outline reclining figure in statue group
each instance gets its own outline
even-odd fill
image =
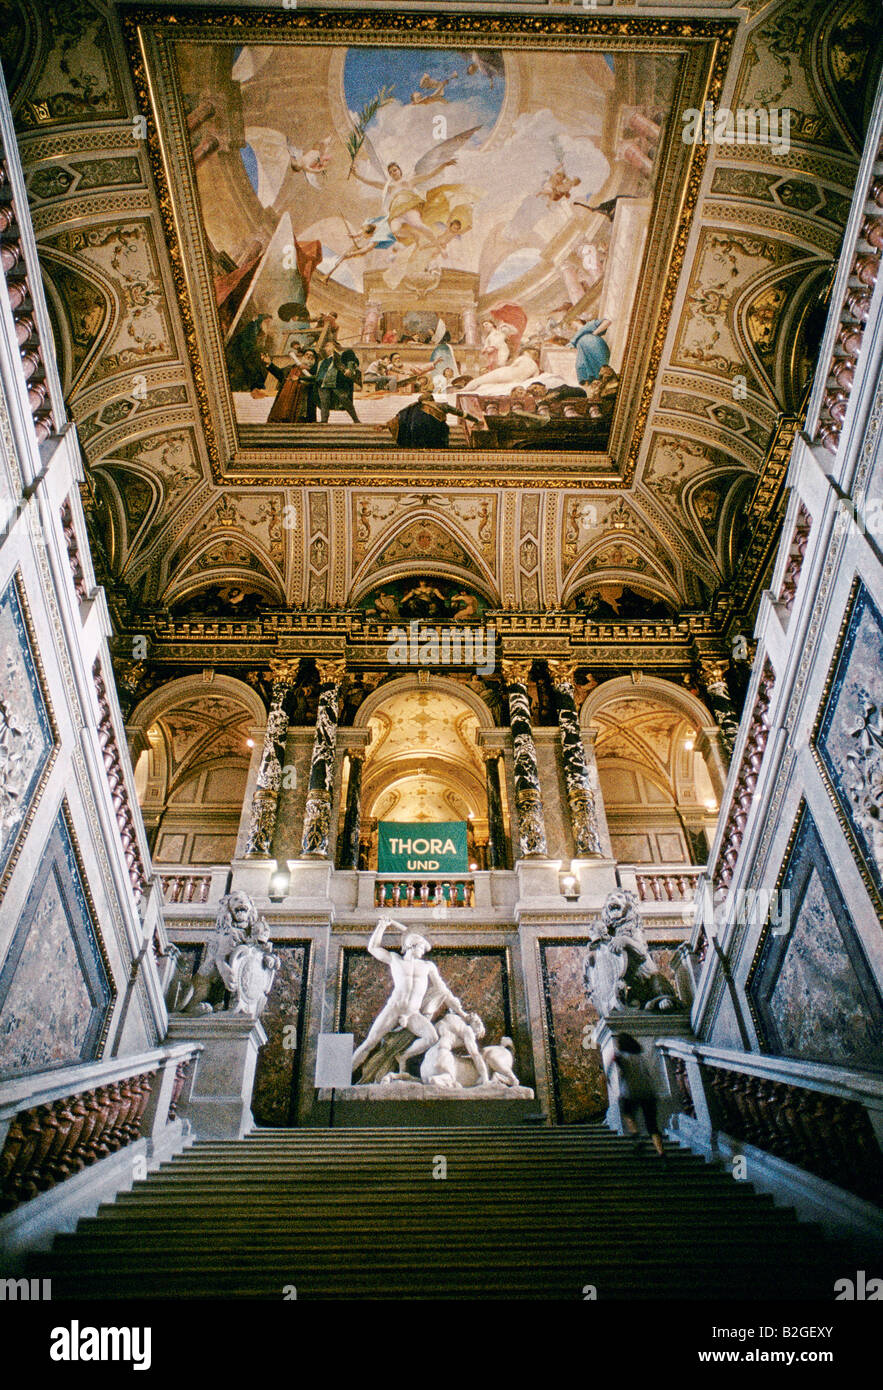
[[[353,1056],[353,1071],[361,1067],[360,1084],[377,1083],[418,1082],[408,1071],[409,1059],[422,1056],[420,1081],[444,1088],[467,1088],[495,1083],[507,1087],[520,1086],[513,1070],[514,1049],[510,1039],[504,1038],[499,1045],[479,1048],[479,1040],[485,1035],[485,1026],[478,1014],[466,1012],[461,1002],[446,985],[434,963],[422,959],[432,947],[426,938],[387,917],[379,918],[368,944],[369,953],[389,966],[393,983],[392,993]],[[402,952],[386,949],[381,941],[388,928],[403,933]]]
[[[204,958],[190,982],[182,981],[179,967],[166,992],[170,1012],[199,1015],[217,1012],[230,1012],[258,1018],[263,1010],[281,960],[274,951],[267,922],[258,912],[251,898],[239,889],[220,899],[214,935],[207,944]],[[224,1004],[228,994],[232,997]]]
[[[627,1010],[662,1012],[677,1010],[683,1007],[670,984],[657,968],[642,929],[638,901],[635,893],[620,889],[609,894],[594,926],[584,969],[585,986],[600,1017]]]

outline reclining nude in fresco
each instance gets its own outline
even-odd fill
[[[510,1039],[504,1038],[498,1046],[479,1048],[479,1042],[486,1030],[478,1014],[466,1012],[461,1002],[446,985],[434,963],[423,959],[432,946],[426,938],[387,917],[380,917],[368,943],[369,953],[389,966],[394,989],[353,1056],[353,1070],[362,1068],[361,1083],[406,1081],[417,1082],[407,1069],[411,1057],[423,1057],[419,1076],[424,1084],[456,1089],[492,1084],[508,1087],[520,1087],[512,1068],[514,1051]],[[384,948],[381,940],[389,928],[402,933],[402,952]]]

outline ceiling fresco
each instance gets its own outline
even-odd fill
[[[643,381],[652,317],[635,311],[658,301],[692,152],[680,138],[673,106],[686,85],[701,81],[717,47],[711,38],[693,62],[675,25],[667,46],[643,52],[596,42],[573,51],[529,52],[496,48],[346,46],[339,43],[255,42],[190,41],[146,24],[147,69],[190,298],[199,324],[216,316],[215,333],[200,344],[222,450],[256,446],[314,468],[315,451],[451,449],[591,454],[592,469],[609,463],[608,448]],[[190,166],[171,153],[189,142]],[[233,415],[234,438],[225,435],[223,420]],[[173,120],[181,110],[190,142]]]
[[[96,561],[122,642],[146,634],[152,660],[259,662],[299,623],[368,622],[374,595],[391,592],[400,601],[408,574],[428,577],[446,599],[463,592],[483,609],[579,625],[585,661],[616,633],[617,614],[675,641],[678,632],[748,631],[776,532],[791,439],[814,356],[814,337],[848,211],[868,94],[872,90],[877,10],[868,0],[768,0],[768,4],[631,5],[625,17],[558,5],[510,15],[473,10],[403,17],[392,6],[370,12],[148,10],[84,0],[0,0],[0,46],[19,135],[62,375],[86,461],[85,486]],[[570,388],[580,350],[546,332],[555,315],[611,321],[600,336],[615,374],[602,411],[604,432],[581,447],[539,448],[531,441],[558,427],[537,408],[544,396],[505,408],[474,385],[488,355],[507,352],[506,368],[535,340],[541,365],[569,389],[589,392],[560,435],[579,430],[599,378]],[[242,355],[229,347],[260,314],[259,356],[285,375],[300,337],[356,353],[362,382],[352,390],[357,423],[335,407],[326,423],[269,417],[285,410],[286,382],[268,370],[258,384],[236,389]],[[416,444],[405,427],[397,444],[388,422],[420,402],[391,354],[408,368],[449,360],[459,384],[438,393],[476,397],[483,422],[448,414],[446,446]],[[692,145],[681,140],[684,108],[713,101],[791,112],[790,145]],[[475,307],[477,339],[465,344],[464,307]],[[297,417],[297,381],[286,399]]]

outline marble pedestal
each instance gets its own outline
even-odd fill
[[[169,1019],[168,1042],[197,1041],[204,1047],[192,1091],[180,1113],[188,1118],[198,1139],[209,1138],[238,1139],[250,1132],[255,1124],[251,1109],[254,1078],[259,1050],[267,1040],[267,1035],[260,1021],[243,1015],[218,1013],[198,1016],[174,1015]]]
[[[231,891],[243,891],[253,898],[264,901],[268,898],[271,877],[277,868],[277,861],[273,858],[246,858],[242,857],[231,860]]]
[[[664,1059],[655,1049],[656,1040],[663,1038],[680,1038],[693,1039],[689,1012],[646,1013],[639,1011],[623,1011],[601,1018],[595,1026],[593,1038],[600,1048],[603,1063],[608,1079],[609,1104],[605,1119],[609,1127],[621,1134],[627,1132],[623,1125],[619,1107],[619,1096],[615,1069],[611,1071],[610,1062],[614,1048],[613,1035],[620,1032],[630,1033],[641,1045],[643,1057],[634,1059],[651,1082],[658,1105],[657,1113],[660,1131],[664,1131],[669,1121],[681,1108],[679,1099],[671,1094]],[[643,1129],[641,1118],[637,1116],[639,1129]]]
[[[506,1087],[491,1084],[451,1090],[415,1082],[358,1085],[337,1089],[335,1093],[334,1124],[341,1127],[503,1126],[520,1124],[527,1119],[539,1118],[540,1108],[529,1087]],[[321,1089],[309,1123],[329,1125],[331,1090]]]
[[[333,865],[329,859],[319,856],[288,859],[289,879],[288,896],[297,900],[298,907],[303,910],[328,911],[331,901]]]

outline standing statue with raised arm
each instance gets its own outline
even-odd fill
[[[438,1039],[438,1032],[431,1020],[444,1003],[451,1012],[468,1022],[463,1006],[446,985],[434,963],[422,959],[432,947],[426,938],[387,917],[380,917],[368,943],[368,953],[389,966],[393,984],[389,999],[371,1026],[365,1039],[353,1054],[353,1069],[359,1067],[385,1037],[398,1028],[404,1028],[414,1035],[414,1041],[398,1055],[399,1075],[408,1076],[407,1063],[410,1058],[424,1054]],[[402,952],[386,949],[381,942],[387,929],[393,929],[403,934]]]

